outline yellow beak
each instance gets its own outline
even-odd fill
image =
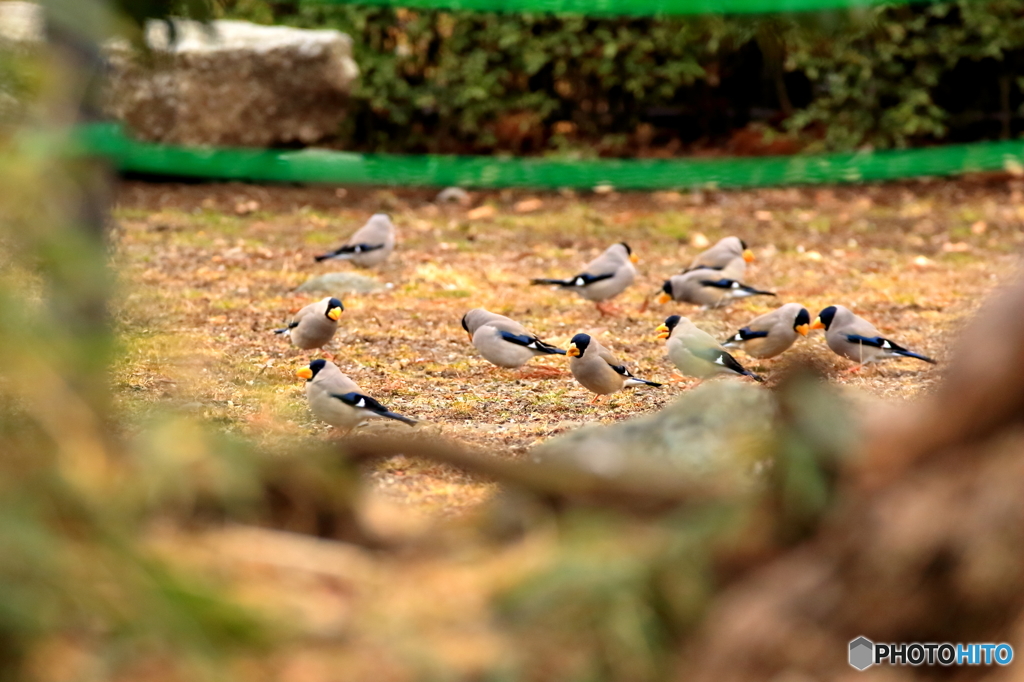
[[[663,340],[669,338],[671,332],[668,327],[664,324],[663,324],[656,328],[657,336],[658,340]]]
[[[343,311],[340,307],[334,307],[327,312],[327,316],[334,321],[338,321],[341,316]]]
[[[639,262],[639,260],[638,255],[634,254],[630,254],[630,261],[635,264]]]
[[[795,327],[794,329],[801,335],[806,337],[810,330],[810,326],[807,324],[803,324]]]
[[[664,304],[672,301],[672,297],[668,294],[663,292],[658,295],[657,302],[659,304]]]
[[[749,263],[755,260],[755,255],[749,248],[743,251],[742,256],[745,262]]]
[[[573,344],[571,342],[566,351],[566,355],[570,357],[579,357],[580,353],[579,349]]]
[[[472,343],[473,338],[473,334],[469,332],[467,332],[470,342]]]
[[[810,327],[811,330],[820,329],[824,329],[825,325],[821,322],[820,317],[816,317],[814,321]]]
[[[296,377],[307,380],[311,379],[313,376],[312,370],[308,367],[302,367],[296,371]]]

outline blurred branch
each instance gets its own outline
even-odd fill
[[[691,480],[681,475],[678,471],[652,467],[627,471],[613,477],[601,476],[581,468],[554,462],[522,462],[471,449],[444,439],[380,437],[359,436],[342,442],[341,449],[347,457],[356,462],[400,455],[424,459],[451,466],[531,493],[556,508],[569,504],[595,505],[614,508],[639,514],[657,514],[688,506],[703,505],[737,496],[736,487],[711,479]]]

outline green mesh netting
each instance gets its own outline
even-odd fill
[[[188,148],[141,142],[125,136],[117,125],[101,124],[82,129],[81,138],[87,151],[109,157],[119,171],[145,174],[259,182],[279,182],[487,188],[518,187],[544,189],[573,188],[589,189],[606,184],[618,189],[684,189],[702,187],[756,187],[776,185],[882,181],[921,176],[939,176],[985,171],[1024,172],[1024,141],[991,142],[906,150],[778,157],[651,160],[587,160],[577,161],[524,158],[360,154],[314,149],[283,151],[230,148]]]

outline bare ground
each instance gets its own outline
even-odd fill
[[[336,243],[374,211],[388,210],[400,229],[400,249],[383,269],[366,273],[390,285],[385,293],[347,298],[341,329],[327,352],[362,388],[395,410],[425,421],[424,428],[506,456],[520,456],[539,441],[584,423],[616,421],[656,410],[686,388],[677,386],[620,393],[609,406],[588,406],[589,396],[566,371],[562,378],[537,380],[493,368],[475,354],[458,323],[465,310],[479,306],[514,317],[551,342],[564,344],[578,331],[594,332],[640,376],[663,381],[673,371],[653,330],[668,314],[683,313],[720,338],[777,304],[773,299],[753,299],[722,310],[702,311],[678,303],[641,309],[665,279],[690,261],[700,243],[732,234],[745,238],[758,256],[745,277],[749,283],[776,291],[780,302],[800,301],[813,313],[834,302],[849,306],[907,346],[941,360],[960,320],[1015,266],[1024,234],[1024,183],[1004,177],[885,186],[735,192],[574,195],[511,192],[473,194],[473,207],[490,206],[483,218],[461,206],[435,206],[427,191],[124,183],[116,207],[115,260],[122,278],[120,319],[127,359],[116,379],[122,406],[142,414],[163,403],[181,407],[269,445],[279,439],[329,438],[328,427],[311,419],[294,370],[312,356],[288,346],[272,334],[295,310],[318,297],[293,291],[311,275],[351,268],[348,264],[314,262],[312,256]],[[602,318],[589,303],[549,288],[526,286],[529,277],[570,274],[609,243],[626,239],[641,259],[638,283],[617,299],[625,314]],[[490,486],[455,471],[400,459],[380,466],[374,477],[384,495],[419,510],[453,512],[473,506],[489,494]],[[903,399],[930,387],[941,370],[908,359],[853,376],[839,373],[846,363],[829,354],[818,333],[796,347],[833,369],[839,381],[883,398]],[[753,368],[771,375],[773,363],[747,360]],[[405,429],[404,425],[373,423],[367,429]],[[534,360],[565,369],[564,360]]]

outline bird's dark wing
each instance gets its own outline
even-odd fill
[[[354,408],[364,409],[373,413],[379,416],[397,420],[413,426],[416,421],[402,415],[392,412],[375,399],[369,396],[355,392],[351,392],[346,394],[331,394],[331,396]]]
[[[758,338],[766,338],[770,333],[766,331],[756,331],[752,330],[747,327],[743,327],[733,336],[726,341],[733,342],[745,341]]]
[[[516,334],[506,331],[500,331],[499,333],[502,339],[507,342],[541,352],[552,354],[560,354],[564,355],[566,352],[542,341],[536,337],[528,335]]]
[[[843,335],[849,342],[881,349],[897,355],[919,359],[932,364],[938,364],[935,360],[929,357],[910,351],[890,340],[880,336],[872,337],[866,337],[854,334]]]
[[[356,255],[367,252],[384,248],[385,244],[369,244],[362,243],[358,244],[349,244],[342,246],[331,252],[314,257],[316,261],[320,261],[344,255]]]
[[[753,378],[759,381],[764,381],[761,377],[746,369],[729,353],[719,349],[713,348],[703,348],[690,351],[697,357],[722,366],[736,373]]]

